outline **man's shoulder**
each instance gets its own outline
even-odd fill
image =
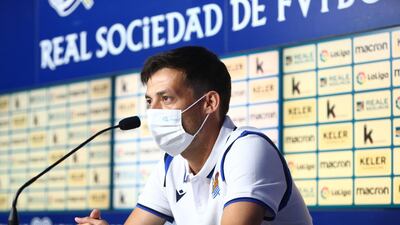
[[[267,141],[266,145],[271,145],[275,148],[276,148],[275,144],[273,142],[264,132],[257,128],[249,126],[243,126],[235,129],[229,136],[227,140],[225,145],[228,150],[234,143],[238,141],[243,142],[247,142],[251,145],[252,144],[252,140],[257,139],[265,140]]]
[[[278,149],[270,138],[260,130],[256,128],[252,127],[239,127],[232,132],[226,142],[224,152],[220,156],[220,165],[221,171],[223,171],[225,166],[232,167],[245,167],[252,168],[247,165],[246,161],[254,162],[264,162],[275,161],[280,162],[279,157],[280,154]],[[222,172],[222,178],[224,179],[224,172]]]
[[[162,168],[164,172],[166,172],[170,170],[170,168],[178,166],[183,166],[184,162],[185,164],[185,159],[180,155],[174,156],[168,155],[170,154],[165,153],[162,160],[163,167]]]

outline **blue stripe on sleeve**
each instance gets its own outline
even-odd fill
[[[268,205],[262,201],[259,200],[254,198],[246,197],[239,197],[241,198],[236,198],[231,200],[224,204],[224,208],[231,204],[238,202],[250,202],[255,203],[263,207],[268,211],[271,216],[269,217],[265,216],[264,219],[264,220],[271,221],[275,219],[276,214],[272,208]]]
[[[285,179],[287,186],[286,190],[282,198],[278,209],[279,211],[285,207],[289,201],[292,191],[292,183],[293,183],[291,175],[288,167],[286,161],[281,153],[275,145],[265,134],[258,132],[245,130],[234,141],[229,145],[227,149],[224,153],[222,158],[220,167],[221,177],[222,181],[225,181],[224,165],[226,156],[227,154],[230,150],[232,146],[236,141],[237,140],[242,137],[253,134],[253,135],[257,135],[265,139],[276,151],[282,163],[285,176]]]
[[[136,206],[136,207],[151,213],[157,216],[167,220],[168,222],[173,223],[174,219],[173,217],[167,215],[150,208],[138,203]]]

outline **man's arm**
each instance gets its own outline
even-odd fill
[[[237,202],[229,205],[225,207],[223,212],[221,225],[260,225],[264,218],[265,212],[265,208],[258,204],[251,202]]]
[[[235,224],[233,225],[261,224],[264,219],[274,219],[281,203],[287,187],[286,177],[284,172],[284,168],[278,152],[267,140],[257,135],[249,134],[236,140],[229,152],[225,153],[226,155],[225,161],[221,168],[221,179],[226,182],[227,192],[224,200],[225,202],[224,210],[222,214],[222,225]]]
[[[124,225],[162,225],[164,224],[166,220],[151,213],[139,208],[135,208],[130,215],[126,221],[125,221]]]

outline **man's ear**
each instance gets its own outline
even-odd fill
[[[220,105],[220,98],[219,94],[215,91],[210,91],[206,94],[205,98],[205,102],[206,102],[205,107],[205,111],[208,115],[209,114],[216,112],[219,109]]]

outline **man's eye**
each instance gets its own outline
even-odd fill
[[[165,102],[167,102],[171,101],[172,98],[169,96],[162,96],[162,100]]]
[[[146,102],[147,106],[151,105],[151,99],[146,99]]]

